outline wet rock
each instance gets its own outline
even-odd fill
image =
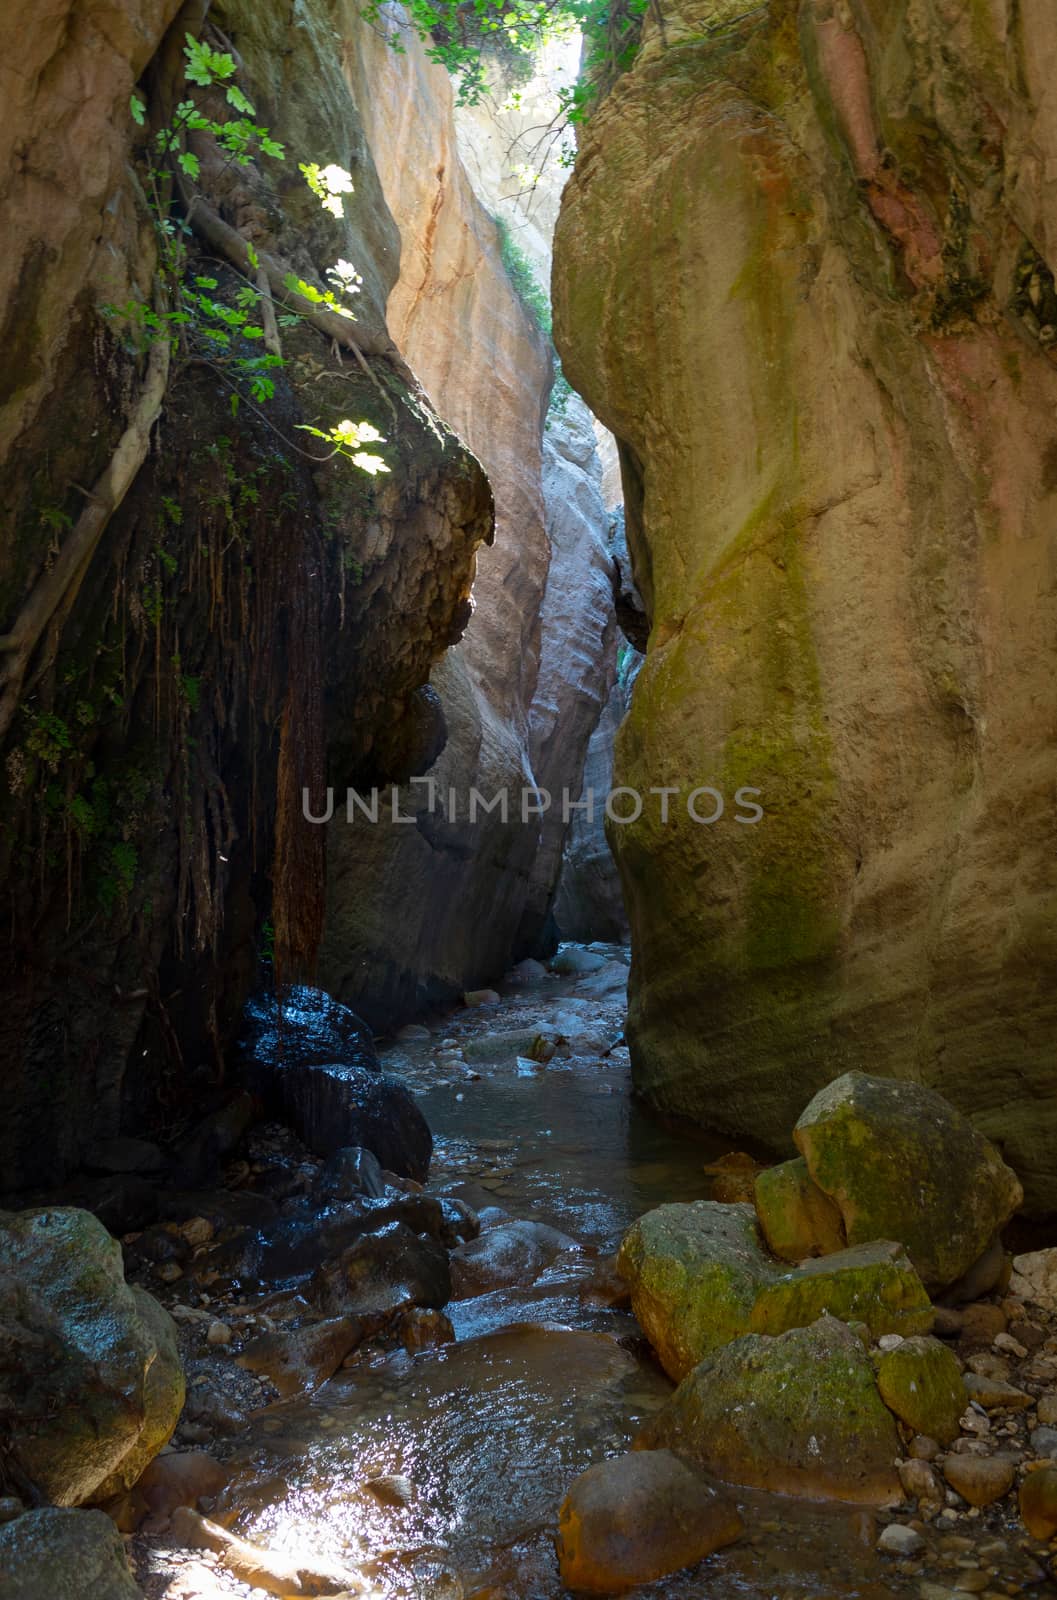
[[[738,1538],[744,1529],[734,1504],[705,1483],[668,1450],[638,1452],[598,1463],[572,1483],[559,1510],[557,1547],[562,1584],[574,1593],[612,1595],[689,1567]]]
[[[795,1326],[808,1326],[825,1311],[845,1321],[864,1322],[874,1337],[892,1334],[909,1335],[930,1330],[934,1314],[929,1298],[902,1245],[882,1240],[805,1262],[801,1267],[785,1273],[761,1289],[750,1318],[750,1331],[777,1334]]]
[[[450,1319],[440,1310],[417,1307],[407,1307],[399,1313],[398,1330],[405,1349],[410,1354],[454,1342],[456,1336]]]
[[[182,1224],[194,1218],[204,1218],[217,1231],[236,1228],[262,1229],[276,1221],[280,1213],[275,1200],[269,1196],[249,1190],[178,1191],[161,1197],[159,1203],[162,1218],[177,1225],[176,1231],[190,1243]]]
[[[966,1406],[966,1390],[956,1357],[935,1338],[906,1338],[897,1348],[882,1355],[877,1368],[878,1387],[882,1398],[891,1411],[917,1434],[929,1436],[943,1444],[950,1444],[959,1434],[961,1416]]]
[[[499,1224],[453,1252],[451,1258],[452,1297],[458,1301],[498,1288],[532,1284],[563,1251],[578,1250],[577,1241],[545,1224],[516,1220]]]
[[[689,1205],[666,1204],[643,1215],[628,1232],[619,1248],[618,1269],[629,1286],[634,1313],[669,1375],[678,1381],[706,1356],[748,1330],[753,1308],[762,1288],[778,1277],[776,1269],[763,1250],[753,1209],[746,1205],[725,1206],[700,1200]]]
[[[618,1270],[616,1256],[595,1263],[589,1275],[581,1285],[579,1292],[580,1301],[583,1306],[594,1309],[628,1309],[631,1303],[630,1288]]]
[[[943,1472],[948,1484],[972,1506],[983,1508],[1002,1498],[1012,1486],[1015,1477],[1016,1461],[1004,1456],[980,1456],[964,1454],[950,1454],[943,1463]]]
[[[912,1459],[927,1461],[933,1461],[940,1452],[938,1442],[929,1436],[918,1434],[911,1441],[909,1448],[909,1454]]]
[[[441,1310],[452,1296],[452,1275],[446,1250],[434,1240],[417,1235],[403,1223],[395,1221],[375,1233],[362,1236],[343,1252],[337,1264],[324,1268],[313,1280],[309,1292],[312,1299],[326,1311],[344,1314],[394,1310],[408,1303]]]
[[[430,1029],[420,1024],[408,1023],[403,1026],[396,1032],[395,1037],[398,1042],[409,1043],[428,1041],[431,1037]]]
[[[840,1213],[833,1201],[812,1181],[804,1157],[762,1170],[755,1180],[753,1199],[763,1235],[772,1253],[784,1260],[800,1262],[809,1257],[824,1256],[842,1250],[846,1244]]]
[[[366,1593],[366,1587],[354,1574],[307,1552],[283,1553],[265,1550],[239,1538],[224,1528],[207,1520],[190,1508],[178,1507],[172,1515],[171,1528],[174,1542],[185,1548],[212,1550],[224,1566],[238,1580],[277,1596],[284,1597],[358,1595]]]
[[[520,1056],[538,1062],[545,1062],[551,1059],[555,1053],[556,1043],[554,1032],[548,1025],[487,1034],[467,1041],[464,1052],[467,1061],[497,1063]]]
[[[364,1489],[381,1504],[394,1508],[404,1509],[411,1504],[415,1494],[415,1486],[409,1478],[401,1474],[390,1474],[373,1478],[365,1482]]]
[[[773,1337],[747,1334],[699,1365],[682,1381],[668,1405],[644,1427],[636,1444],[644,1448],[666,1447],[727,1481],[784,1493],[878,1505],[898,1503],[902,1491],[894,1465],[899,1452],[895,1420],[880,1399],[868,1353],[846,1325],[827,1315],[811,1326]]]
[[[878,1539],[876,1548],[883,1553],[911,1559],[920,1554],[925,1549],[925,1540],[915,1529],[899,1523],[893,1523],[884,1529]]]
[[[397,1078],[345,1062],[311,1063],[257,1069],[256,1081],[268,1105],[291,1124],[310,1150],[326,1157],[347,1146],[362,1146],[374,1153],[382,1167],[421,1182],[428,1176],[433,1138],[411,1091]]]
[[[6,1600],[97,1600],[143,1600],[132,1577],[120,1531],[103,1512],[48,1508],[26,1512],[13,1522],[0,1526],[0,1591]]]
[[[445,1197],[440,1200],[442,1218],[439,1238],[450,1250],[478,1238],[481,1232],[481,1224],[478,1214],[464,1200]]]
[[[245,1062],[256,1066],[298,1068],[343,1063],[376,1072],[380,1070],[372,1032],[357,1014],[321,989],[292,984],[278,994],[267,990],[253,997],[245,1006],[238,1049]]]
[[[1057,1428],[1048,1426],[1043,1426],[1033,1429],[1030,1435],[1030,1445],[1036,1456],[1053,1459],[1057,1459]]]
[[[1048,1541],[1057,1534],[1057,1467],[1045,1466],[1027,1474],[1020,1488],[1019,1497],[1019,1508],[1022,1521],[1030,1534],[1036,1539]]]
[[[238,1366],[267,1377],[283,1398],[300,1393],[310,1393],[327,1381],[364,1337],[367,1325],[363,1317],[344,1316],[307,1324],[299,1329],[268,1332],[252,1340],[236,1358]]]
[[[607,963],[604,954],[587,950],[575,944],[567,944],[560,949],[550,962],[551,971],[562,976],[586,976],[600,971]]]
[[[82,1504],[119,1475],[124,1487],[129,1470],[138,1473],[173,1431],[183,1400],[183,1382],[172,1321],[150,1296],[125,1284],[120,1247],[93,1216],[81,1210],[59,1208],[0,1215],[0,1392],[6,1432],[26,1473],[49,1499],[62,1506]]]
[[[346,1201],[360,1195],[380,1199],[385,1194],[385,1184],[380,1163],[372,1151],[356,1146],[338,1149],[323,1166],[316,1183],[315,1192],[320,1201]]]
[[[941,1289],[955,1283],[985,1252],[997,1231],[1008,1221],[1024,1197],[1019,1181],[987,1139],[939,1095],[919,1084],[852,1072],[817,1093],[799,1119],[793,1134],[813,1180],[838,1205],[850,1246],[881,1238],[903,1242],[927,1289]]]
[[[204,1258],[212,1268],[239,1279],[263,1282],[290,1281],[307,1276],[364,1235],[377,1232],[398,1221],[416,1234],[426,1234],[440,1242],[452,1226],[441,1202],[426,1194],[388,1195],[378,1200],[363,1198],[316,1212],[310,1203],[301,1211],[251,1235],[245,1235],[220,1244]]]

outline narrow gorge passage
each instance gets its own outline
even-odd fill
[[[992,1600],[1057,1594],[1057,30],[1046,0],[13,0],[0,74],[0,904],[0,1600],[559,1600],[625,1594],[675,1600]]]

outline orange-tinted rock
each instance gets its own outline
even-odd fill
[[[1019,1506],[1021,1518],[1028,1531],[1034,1538],[1047,1541],[1057,1535],[1057,1466],[1044,1466],[1026,1476],[1021,1486],[1019,1496]]]
[[[636,1452],[595,1465],[572,1483],[559,1511],[557,1546],[562,1583],[576,1594],[613,1595],[696,1564],[715,1550],[736,1540],[744,1529],[736,1507],[667,1450]]]

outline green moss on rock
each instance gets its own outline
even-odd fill
[[[916,1337],[907,1339],[895,1349],[882,1355],[877,1368],[877,1382],[882,1399],[892,1412],[914,1432],[928,1436],[946,1445],[958,1437],[961,1417],[969,1401],[958,1364],[952,1352],[934,1338]]]
[[[992,1145],[940,1095],[915,1083],[849,1072],[819,1092],[801,1115],[793,1134],[814,1182],[839,1206],[849,1245],[890,1238],[904,1244],[925,1286],[933,1291],[954,1283],[977,1261],[1023,1200],[1020,1182]]]
[[[861,1322],[875,1338],[887,1333],[911,1335],[930,1331],[934,1313],[927,1293],[902,1246],[883,1240],[807,1262],[763,1289],[750,1317],[751,1331],[778,1335],[791,1328],[809,1325],[825,1312],[845,1322]]]
[[[755,1186],[755,1206],[760,1226],[769,1249],[783,1260],[796,1261],[840,1251],[845,1243],[839,1210],[811,1179],[805,1160],[800,1157],[766,1169],[757,1175]]]
[[[643,1449],[667,1448],[726,1481],[779,1492],[871,1504],[895,1504],[902,1495],[894,1464],[900,1448],[894,1419],[880,1398],[868,1354],[854,1332],[833,1317],[822,1317],[808,1328],[795,1329],[776,1338],[752,1334],[736,1340],[712,1360],[704,1361],[682,1382],[666,1408],[650,1421],[636,1442]]]

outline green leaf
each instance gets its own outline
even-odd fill
[[[240,398],[238,394],[233,392],[230,397],[230,407],[232,418],[237,418],[239,410]]]
[[[146,108],[145,103],[141,97],[134,92],[130,98],[129,107],[130,113],[135,123],[140,126],[144,126],[146,115]]]
[[[196,276],[194,280],[197,287],[204,289],[216,289],[218,286],[218,280],[214,277]]]
[[[253,105],[242,91],[235,85],[230,85],[226,91],[226,97],[230,105],[235,109],[246,114],[254,115],[255,109]]]
[[[284,145],[266,136],[261,138],[261,149],[267,155],[279,161],[286,159]]]
[[[248,260],[250,267],[255,271],[259,270],[260,264],[258,253],[251,242],[247,241],[245,246]]]
[[[198,158],[193,153],[184,151],[177,156],[178,166],[193,180],[197,180],[200,170],[200,164]]]

